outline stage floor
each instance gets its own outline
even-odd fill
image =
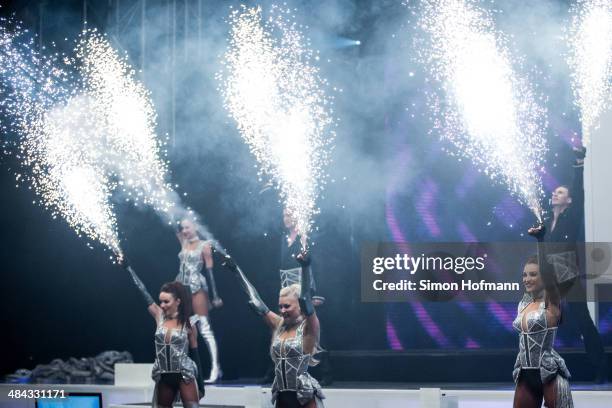
[[[476,383],[472,382],[460,383],[430,383],[426,382],[418,383],[374,382],[350,382],[336,381],[328,387],[323,387],[326,389],[369,389],[376,390],[380,389],[403,390],[417,390],[423,388],[440,388],[444,390],[466,390],[487,391],[514,390],[514,383],[510,382],[498,383],[499,382],[483,383]],[[596,384],[589,382],[571,382],[572,390],[589,391],[612,391],[612,383]],[[224,381],[216,386],[227,386],[231,387],[238,386],[260,386],[255,379],[242,379],[234,381]],[[269,388],[270,384],[265,385],[260,385],[264,388]]]
[[[367,408],[499,408],[512,406],[513,390],[512,384],[488,383],[479,384],[469,383],[422,384],[412,383],[338,383],[324,389],[326,408],[362,407]],[[153,391],[152,386],[104,385],[77,385],[61,384],[57,385],[7,384],[0,384],[0,408],[35,408],[35,400],[30,398],[13,399],[8,397],[8,392],[15,389],[38,390],[61,389],[68,393],[102,393],[103,408],[132,408],[149,407]],[[206,395],[200,402],[200,407],[221,408],[270,408],[270,389],[253,384],[233,382],[235,383],[207,386]],[[612,404],[612,384],[597,385],[589,384],[572,384],[575,408],[609,408]]]

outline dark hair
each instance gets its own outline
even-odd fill
[[[181,282],[175,281],[163,283],[159,291],[171,294],[174,298],[180,300],[178,307],[178,320],[181,324],[185,323],[187,327],[191,327],[189,319],[192,314],[192,309],[191,294],[187,288]]]
[[[572,198],[572,191],[570,187],[567,185],[563,184],[558,186],[554,189],[556,190],[556,188],[565,188],[568,192],[568,197]]]
[[[526,264],[532,264],[539,265],[539,259],[537,254],[533,254],[528,257],[525,263]]]

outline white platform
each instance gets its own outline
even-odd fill
[[[385,389],[341,389],[331,388],[324,390],[326,397],[325,403],[327,408],[396,408],[400,407],[411,408],[499,408],[512,406],[513,390],[499,391],[461,390],[443,389],[439,391],[429,389],[409,390]],[[12,399],[7,397],[10,389],[61,389],[67,392],[101,392],[105,408],[142,408],[150,406],[153,389],[146,387],[138,387],[90,385],[22,385],[0,384],[0,408],[34,408],[34,399]],[[200,402],[203,407],[221,408],[226,407],[267,408],[271,407],[269,401],[270,389],[253,386],[208,386],[205,397]],[[609,408],[612,404],[612,391],[573,391],[575,408]]]
[[[332,388],[323,389],[326,396],[325,402],[326,408],[396,408],[400,407],[411,408],[499,408],[512,406],[513,391],[509,389],[501,390],[479,390],[453,389],[452,385],[446,385],[441,388],[399,389],[368,389],[364,383],[362,389]],[[101,392],[104,408],[132,408],[149,407],[152,399],[154,384],[150,377],[151,364],[118,364],[115,368],[115,385],[24,385],[0,384],[0,408],[35,408],[34,399],[10,399],[7,393],[12,389],[52,390],[59,389],[68,392]],[[221,408],[225,407],[270,408],[270,389],[257,386],[239,386],[207,386],[206,395],[199,403],[204,407]],[[612,391],[608,390],[597,391],[573,390],[575,408],[608,408],[612,406]]]

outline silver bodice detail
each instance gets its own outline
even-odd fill
[[[294,284],[301,285],[301,267],[289,269],[279,269],[281,283],[281,287],[284,288]]]
[[[295,337],[281,339],[282,329],[276,333],[271,346],[271,357],[275,366],[275,377],[272,387],[273,402],[275,401],[279,392],[286,391],[295,391],[299,402],[304,405],[315,397],[317,400],[317,407],[322,406],[322,400],[324,397],[322,393],[320,384],[307,371],[312,359],[312,354],[303,352],[303,334],[306,321],[304,321],[298,326]]]
[[[525,316],[525,310],[528,305],[532,303],[532,297],[526,293],[518,307],[517,316],[513,322],[513,326],[519,333],[519,352],[516,361],[513,373],[514,382],[517,382],[521,369],[539,369],[542,383],[546,383],[551,380],[558,374],[566,378],[571,377],[563,359],[553,348],[557,327],[549,327],[546,317],[545,303],[541,302],[537,310],[530,311]],[[523,330],[523,320],[525,320],[527,330]]]
[[[190,288],[191,293],[195,293],[201,290],[208,292],[208,288],[206,280],[201,272],[205,263],[202,258],[202,253],[205,243],[204,241],[200,241],[196,248],[192,250],[182,249],[178,255],[180,262],[179,272],[176,278],[177,281]]]
[[[156,357],[152,371],[152,378],[157,382],[160,378],[161,374],[168,373],[180,373],[184,381],[190,381],[196,378],[197,374],[197,367],[194,361],[188,356],[189,344],[189,338],[187,329],[184,326],[180,329],[169,329],[163,326],[164,319],[160,317],[155,335],[155,341]]]

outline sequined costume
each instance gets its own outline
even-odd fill
[[[157,328],[155,335],[156,358],[152,370],[152,377],[156,383],[152,404],[152,408],[168,408],[172,406],[172,402],[167,401],[168,405],[163,405],[159,403],[160,398],[158,394],[160,385],[171,388],[174,395],[178,395],[178,390],[181,382],[189,383],[195,380],[198,390],[194,396],[194,400],[190,401],[188,395],[186,400],[181,396],[184,408],[198,408],[198,393],[203,396],[204,390],[197,348],[190,348],[189,335],[184,325],[179,329],[171,329],[164,327],[164,318],[161,312],[157,319]],[[143,283],[135,272],[124,258],[123,265],[130,275],[135,285],[141,293],[146,304],[150,308],[155,302]]]
[[[206,242],[204,241],[199,241],[195,249],[190,250],[183,248],[178,255],[180,262],[179,273],[175,279],[188,287],[193,295],[201,289],[208,294],[209,288],[207,280],[201,272],[204,267],[204,262],[202,255]],[[211,362],[211,372],[209,377],[205,382],[212,383],[217,381],[221,374],[221,370],[219,360],[218,349],[212,328],[207,315],[193,315],[191,324],[197,327],[209,350]],[[213,274],[211,267],[206,271],[211,285],[211,295],[213,299],[218,298]]]
[[[322,400],[324,396],[318,382],[308,374],[307,370],[312,360],[312,354],[303,352],[304,328],[308,320],[304,320],[298,326],[294,337],[282,339],[283,326],[278,327],[273,336],[270,354],[275,366],[275,377],[272,387],[272,401],[276,406],[291,407],[303,406],[313,400],[318,408],[324,407]],[[223,265],[235,274],[243,290],[248,297],[249,305],[258,315],[266,318],[271,312],[262,300],[254,286],[250,283],[243,272],[230,257],[226,254]],[[309,259],[306,255],[300,262],[302,266],[302,286],[298,300],[302,312],[306,319],[310,318],[315,312],[309,289],[304,289],[310,287]]]
[[[279,393],[286,391],[291,391],[296,392],[298,401],[304,405],[314,398],[318,408],[324,407],[322,400],[324,397],[320,384],[307,371],[313,355],[303,351],[303,333],[306,321],[303,321],[298,327],[294,338],[281,339],[282,327],[275,335],[270,350],[272,359],[275,365],[275,377],[272,387],[272,402],[275,403]]]
[[[208,287],[207,282],[203,274],[201,273],[204,265],[202,254],[206,242],[200,241],[194,250],[190,250],[183,248],[178,255],[180,262],[179,273],[175,279],[191,289],[192,294],[202,290],[208,293]]]
[[[152,370],[152,378],[156,381],[160,380],[161,374],[170,373],[180,373],[185,382],[189,382],[195,379],[197,375],[197,370],[196,363],[188,356],[189,344],[188,332],[184,326],[180,329],[169,329],[163,325],[164,318],[160,317],[155,335],[155,340],[156,358]]]
[[[557,398],[556,408],[568,408],[573,407],[572,397],[568,382],[570,374],[563,359],[553,348],[557,327],[549,327],[546,316],[545,302],[541,302],[538,309],[530,312],[525,316],[525,310],[533,301],[531,295],[525,294],[518,307],[517,316],[512,325],[519,333],[519,351],[513,372],[513,380],[518,383],[521,370],[538,370],[542,385],[556,379],[557,383]],[[525,318],[526,330],[523,330],[523,318]]]

